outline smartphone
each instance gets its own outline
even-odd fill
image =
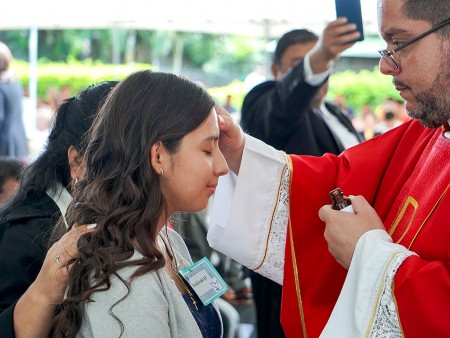
[[[361,5],[360,0],[335,0],[336,14],[337,17],[346,17],[349,23],[353,23],[357,25],[357,29],[360,33],[360,37],[356,41],[364,41],[364,35],[362,18]]]

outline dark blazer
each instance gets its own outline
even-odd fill
[[[267,81],[253,88],[247,95],[244,100],[241,112],[241,125],[245,132],[263,141],[277,149],[282,150],[290,154],[302,154],[320,156],[327,152],[338,154],[344,150],[342,144],[334,137],[326,123],[310,109],[311,101],[321,86],[311,86],[304,81],[303,62],[299,62],[281,81]],[[327,102],[326,107],[343,125],[361,141],[362,139],[346,116],[335,106]]]
[[[48,249],[49,234],[61,215],[60,210],[50,197],[45,194],[40,198],[27,201],[10,209],[0,219],[0,337],[5,338],[14,337],[13,320],[13,310],[16,302],[36,278],[42,265]]]

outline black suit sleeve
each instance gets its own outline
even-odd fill
[[[243,127],[249,134],[262,140],[279,149],[283,149],[286,142],[292,132],[294,132],[299,122],[304,118],[313,98],[322,85],[316,86],[311,86],[305,82],[304,65],[302,60],[286,74],[282,80],[274,82],[270,89],[263,86],[254,88],[255,91],[265,90],[257,96],[251,93],[245,98],[242,109]],[[251,120],[246,118],[247,114],[251,116]]]
[[[50,218],[45,217],[41,218],[35,218],[27,222],[2,224],[3,229],[0,238],[0,312],[7,308],[16,301],[28,288],[35,279],[40,270],[47,251],[48,240],[51,228],[56,220]]]

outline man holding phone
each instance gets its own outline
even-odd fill
[[[339,154],[345,149],[357,144],[362,140],[349,119],[336,106],[324,100],[328,89],[328,80],[334,60],[338,58],[341,52],[352,46],[361,35],[354,31],[358,27],[344,18],[339,18],[326,26],[320,37],[305,28],[289,31],[278,40],[271,71],[276,81],[267,81],[253,88],[244,99],[241,115],[241,125],[246,132],[274,147],[288,153],[321,156],[325,153]],[[277,338],[284,337],[280,322],[281,286],[258,274],[252,273],[252,283],[257,315],[258,338]]]

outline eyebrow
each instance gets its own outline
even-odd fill
[[[219,135],[218,134],[216,135],[212,135],[203,139],[203,142],[214,141],[219,139]]]
[[[394,35],[400,33],[409,33],[408,31],[404,29],[398,28],[392,27],[394,28],[390,28],[385,32],[381,33],[382,37],[385,38],[390,38]]]

